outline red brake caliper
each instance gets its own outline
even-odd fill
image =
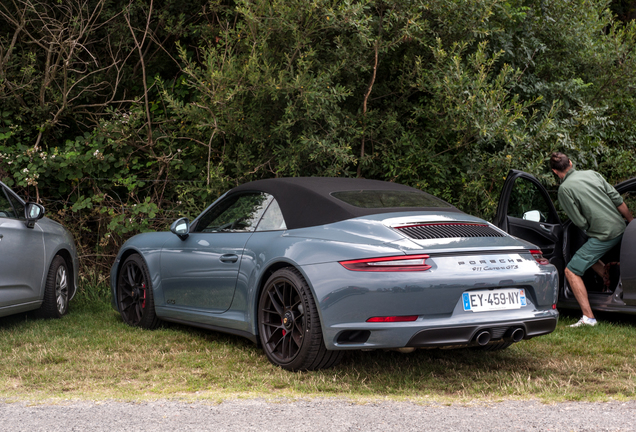
[[[142,308],[145,308],[146,296],[146,287],[145,283],[142,283],[143,295],[143,296]]]

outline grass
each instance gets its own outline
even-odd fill
[[[167,325],[154,332],[127,327],[104,300],[85,301],[72,304],[70,315],[61,320],[37,320],[26,314],[0,318],[0,398],[6,400],[58,400],[62,399],[119,400],[144,400],[164,398],[217,401],[237,397],[291,398],[320,396],[364,400],[380,399],[447,402],[537,398],[545,402],[570,400],[597,401],[633,399],[636,395],[636,320],[630,316],[605,315],[598,327],[570,329],[566,326],[576,321],[574,317],[562,318],[556,331],[552,334],[516,344],[504,351],[491,353],[468,350],[419,350],[408,355],[390,351],[349,352],[340,366],[329,370],[305,373],[289,373],[270,364],[260,349],[246,339],[178,325]]]

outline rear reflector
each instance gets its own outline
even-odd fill
[[[537,262],[541,265],[548,265],[549,263],[548,259],[544,258],[541,250],[530,250],[530,252]]]
[[[419,316],[416,315],[412,316],[395,316],[377,317],[373,317],[368,319],[367,322],[407,322],[416,321],[418,317]]]
[[[403,255],[399,256],[377,258],[342,261],[338,262],[345,268],[352,271],[387,272],[422,271],[426,271],[432,267],[425,262],[429,255]]]

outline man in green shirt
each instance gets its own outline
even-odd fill
[[[558,191],[559,202],[572,222],[586,233],[589,239],[572,257],[565,270],[565,276],[583,312],[582,318],[571,327],[586,325],[596,326],[596,320],[591,310],[586,289],[581,276],[591,267],[602,277],[607,278],[605,267],[600,260],[602,256],[620,242],[626,227],[625,220],[630,223],[633,217],[620,195],[599,173],[592,171],[577,171],[572,167],[572,163],[566,155],[555,151],[551,156],[550,164],[552,171],[563,181]]]

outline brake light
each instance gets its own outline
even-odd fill
[[[422,271],[426,271],[432,267],[425,262],[429,255],[405,255],[399,256],[377,258],[342,261],[338,262],[348,270],[355,271],[386,272]]]
[[[412,316],[395,316],[377,317],[373,317],[368,319],[367,322],[407,322],[416,321],[418,317],[419,316],[416,315]]]
[[[530,250],[531,255],[532,255],[537,262],[541,265],[545,265],[549,264],[549,263],[548,259],[544,258],[541,250]]]

